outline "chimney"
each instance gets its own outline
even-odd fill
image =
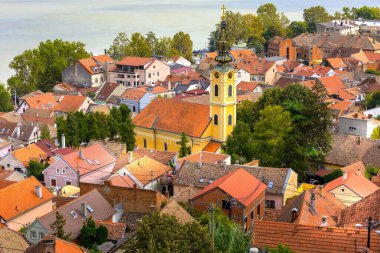
[[[130,151],[128,153],[128,162],[129,164],[133,162],[133,153],[134,152]]]
[[[347,178],[347,172],[344,172],[343,174],[342,181],[345,181]]]
[[[78,65],[77,61],[75,61],[73,67],[73,76],[76,76],[77,74],[77,65]]]
[[[370,119],[374,116],[372,114],[368,114],[368,119]]]
[[[292,218],[291,222],[293,222],[297,219],[298,215],[298,209],[297,208],[293,208],[292,211]]]
[[[314,191],[312,191],[310,197],[310,209],[313,214],[317,213],[316,212],[316,208],[315,195]]]
[[[325,215],[322,216],[321,225],[323,227],[327,227],[328,223],[327,225],[327,216]]]
[[[322,199],[324,196],[324,192],[323,185],[319,185],[321,195]]]
[[[62,189],[58,189],[57,194],[58,197],[62,197]]]
[[[107,55],[107,49],[104,49],[104,55]]]
[[[171,81],[169,81],[168,84],[168,90],[171,90],[172,85],[171,87]]]
[[[81,210],[82,214],[86,219],[87,215],[87,203],[85,202],[81,202]]]
[[[201,161],[200,160],[197,164],[197,168],[199,169],[203,166],[203,162]]]
[[[357,138],[357,145],[360,145],[361,143],[361,137],[359,135]]]
[[[83,152],[81,148],[80,148],[79,153],[79,157],[82,161],[84,159]]]
[[[358,118],[358,113],[356,113],[352,116],[354,116],[354,118]]]
[[[38,186],[35,186],[35,192],[37,196],[41,199],[43,197],[42,192],[42,188],[39,184]]]
[[[66,147],[65,144],[65,136],[63,133],[61,136],[61,148],[65,148]]]

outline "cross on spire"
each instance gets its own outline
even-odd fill
[[[224,4],[223,4],[221,9],[222,11],[222,20],[226,19],[225,18],[225,12],[226,8]]]

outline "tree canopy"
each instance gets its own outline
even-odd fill
[[[27,173],[29,177],[32,176],[33,176],[40,181],[43,181],[44,179],[44,175],[43,177],[42,171],[46,169],[47,168],[49,164],[44,164],[34,160],[30,160],[28,166]]]
[[[9,92],[6,89],[4,84],[0,83],[0,112],[8,112],[14,110],[14,107],[11,101],[11,96]]]
[[[56,214],[56,218],[54,222],[53,223],[49,225],[53,232],[51,234],[61,239],[66,240],[70,239],[71,234],[66,234],[64,230],[64,227],[66,223],[66,221],[62,214],[58,213],[60,212],[58,211],[54,214]]]
[[[292,38],[297,36],[303,33],[307,32],[307,23],[303,21],[292,21],[288,27],[287,27],[286,31],[286,35],[288,38]]]
[[[329,15],[329,14],[323,6],[314,6],[303,10],[303,16],[305,23],[306,21],[308,32],[315,32],[316,30],[316,25],[321,22],[325,22],[329,21],[333,19],[333,17]]]
[[[89,55],[85,49],[85,45],[81,42],[71,42],[57,39],[53,41],[49,40],[40,43],[38,47],[34,49],[29,49],[18,55],[13,58],[9,65],[10,69],[14,70],[15,74],[8,79],[7,83],[12,92],[16,89],[18,95],[23,95],[29,92],[39,89],[45,92],[51,90],[56,83],[62,81],[62,76],[61,74],[64,69],[78,59],[89,57]]]
[[[366,95],[365,106],[366,104],[367,109],[371,109],[380,106],[380,92],[376,92],[371,94]]]
[[[107,241],[108,234],[108,230],[105,226],[101,225],[97,227],[94,221],[91,216],[87,218],[83,225],[81,229],[79,240],[81,245],[88,249],[93,248],[97,248],[96,246],[101,244]]]

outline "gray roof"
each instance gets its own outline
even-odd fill
[[[258,179],[264,183],[268,185],[271,181],[274,187],[268,187],[266,191],[268,193],[277,194],[281,194],[283,190],[287,183],[288,178],[287,176],[291,169],[289,168],[281,168],[259,167],[241,165],[237,165],[209,164],[203,163],[202,167],[198,169],[198,163],[191,162],[185,161],[180,169],[177,173],[175,182],[177,183],[181,182],[181,185],[192,185],[196,187],[202,188],[206,187],[209,183],[214,181],[219,178],[239,168],[243,168]]]
[[[51,231],[50,225],[55,221],[56,212],[59,212],[66,219],[66,223],[63,230],[67,233],[71,233],[71,239],[74,239],[79,236],[83,224],[86,219],[83,215],[81,211],[81,202],[85,202],[94,210],[91,214],[87,209],[87,219],[90,215],[95,220],[106,220],[116,213],[116,211],[100,193],[95,189],[64,205],[52,212],[48,214],[37,219],[47,230]],[[74,218],[71,213],[73,210],[78,217]]]

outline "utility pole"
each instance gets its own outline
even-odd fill
[[[212,238],[212,252],[214,252],[214,236],[215,230],[214,232],[215,227],[214,222],[214,211],[215,211],[213,203],[212,202],[210,207],[211,215],[211,222],[210,231]]]

